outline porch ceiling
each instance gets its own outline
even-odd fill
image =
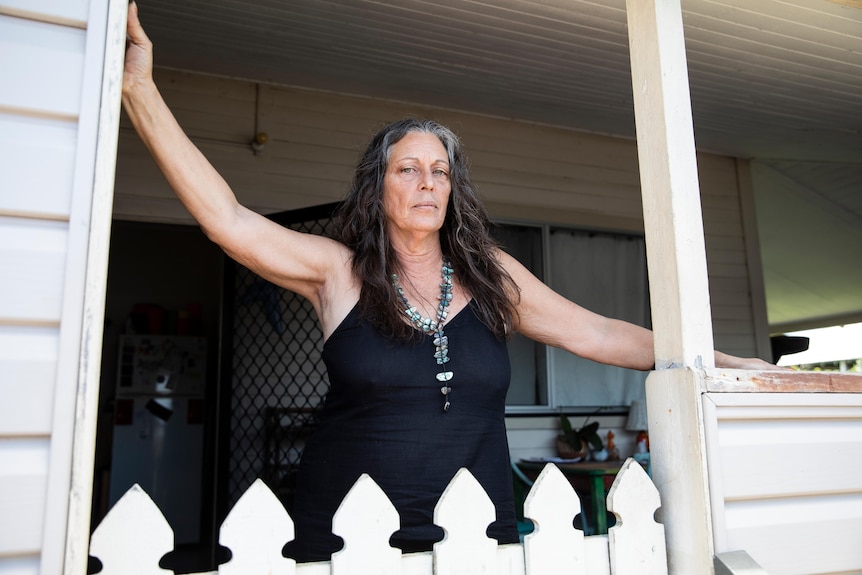
[[[635,137],[624,0],[395,0],[290,0],[139,0],[142,20],[155,44],[158,65],[245,79],[419,103],[626,137]],[[826,325],[851,319],[862,320],[862,80],[862,0],[682,0],[696,141],[699,149],[755,160],[754,176],[770,324],[776,326]]]

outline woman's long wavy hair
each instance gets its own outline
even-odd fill
[[[336,215],[336,237],[353,251],[352,268],[361,282],[360,311],[365,318],[384,332],[400,339],[408,339],[416,332],[405,322],[390,278],[392,273],[398,273],[400,265],[387,233],[386,218],[383,203],[383,184],[392,147],[410,132],[431,133],[440,139],[448,154],[451,189],[446,215],[440,234],[442,253],[451,262],[457,282],[471,295],[480,319],[501,339],[511,334],[515,316],[515,303],[519,295],[518,288],[494,255],[499,246],[489,233],[489,218],[470,180],[467,163],[458,137],[446,127],[434,121],[408,118],[387,125],[372,138],[356,169],[351,188]]]

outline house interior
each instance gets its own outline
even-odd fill
[[[617,139],[631,144],[635,136],[624,1],[545,3],[511,0],[495,3],[406,1],[382,4],[365,0],[234,3],[228,0],[174,2],[151,0],[140,2],[141,19],[156,48],[156,62],[166,90],[192,76],[179,107],[197,130],[192,139],[226,165],[242,154],[233,171],[240,172],[278,145],[290,146],[296,161],[317,161],[292,150],[314,141],[315,118],[296,117],[291,123],[308,129],[283,137],[273,127],[277,114],[266,110],[281,88],[308,92],[322,99],[342,95],[370,101],[364,126],[383,120],[374,101],[431,114],[498,121]],[[325,387],[325,373],[303,371],[315,360],[313,321],[300,301],[244,275],[200,231],[152,174],[127,123],[121,128],[108,280],[93,515],[94,526],[120,494],[118,455],[154,437],[154,427],[141,421],[183,423],[190,448],[199,452],[192,475],[199,502],[173,556],[166,557],[162,566],[184,572],[209,570],[226,558],[216,543],[217,528],[239,491],[256,476],[266,475],[275,492],[281,485],[288,507],[290,474],[279,475],[278,465],[294,466]],[[801,0],[781,4],[767,0],[745,2],[692,0],[682,3],[697,151],[746,161],[758,261],[745,263],[757,272],[748,287],[762,289],[753,352],[772,360],[768,337],[803,329],[862,321],[862,269],[858,265],[862,230],[862,5],[853,1]],[[577,427],[596,420],[606,448],[609,430],[622,458],[638,452],[638,425],[628,425],[630,402],[642,399],[642,374],[612,373],[556,356],[554,351],[517,339],[510,344],[516,380],[528,383],[513,389],[507,419],[512,460],[559,457],[555,442],[563,414]],[[579,241],[609,258],[631,258],[624,277],[613,284],[640,285],[631,319],[649,327],[648,292],[638,203],[623,217],[601,219],[582,206],[494,198],[491,209],[500,239],[526,261],[542,252],[533,269],[540,275],[574,256],[564,242]],[[203,403],[132,402],[124,383],[131,335],[161,337],[171,347],[183,338],[200,338],[196,366],[204,375],[194,394]],[[350,172],[328,173],[328,190],[252,195],[254,209],[288,225],[309,225],[309,231],[325,231],[326,207],[338,199]],[[199,102],[241,101],[232,123],[216,136],[201,127],[212,110],[195,108],[195,91],[208,92]],[[615,383],[606,396],[594,387],[569,398],[547,370]],[[152,377],[172,377],[182,390],[189,383],[175,372],[162,373],[173,351],[163,351]],[[298,357],[298,364],[243,359],[260,356]],[[565,223],[546,216],[558,208],[573,214]],[[276,409],[255,394],[280,395]],[[266,386],[242,387],[243,378],[266,380]],[[297,388],[268,387],[272,380],[289,381]],[[240,97],[230,92],[236,86],[256,93]],[[718,217],[712,206],[705,202],[705,219]],[[359,149],[343,150],[348,166]],[[244,408],[255,417],[243,420],[237,416]]]

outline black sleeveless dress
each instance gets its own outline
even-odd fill
[[[438,499],[459,468],[467,467],[496,504],[497,519],[487,533],[502,543],[518,542],[505,422],[505,400],[510,378],[510,366],[506,344],[494,336],[475,314],[472,303],[447,322],[444,330],[449,339],[449,370],[453,371],[450,411],[444,413],[432,338],[426,335],[414,342],[402,343],[385,337],[362,319],[356,306],[324,344],[323,358],[331,384],[319,422],[319,426],[306,445],[301,460],[293,513],[296,529],[296,541],[287,547],[287,554],[301,562],[329,560],[330,554],[342,547],[341,539],[331,534],[332,517],[343,498],[362,473],[368,473],[390,498],[399,513],[402,527],[390,541],[405,552],[430,550],[434,542],[442,540],[443,530],[433,524],[433,511]]]

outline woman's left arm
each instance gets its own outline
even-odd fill
[[[620,320],[609,318],[590,311],[567,299],[553,291],[510,255],[500,251],[501,263],[520,289],[520,298],[517,304],[516,330],[534,340],[563,349],[579,356],[602,363],[623,367],[642,370],[653,370],[655,362],[653,333],[648,329]],[[715,351],[716,367],[742,369],[777,369],[774,365],[757,358],[741,358]]]

